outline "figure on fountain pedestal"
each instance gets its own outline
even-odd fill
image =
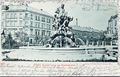
[[[64,4],[62,4],[61,7],[57,8],[56,12],[55,12],[58,18],[59,17],[60,19],[61,16],[65,16],[66,13],[64,8]]]

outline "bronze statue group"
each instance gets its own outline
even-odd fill
[[[73,34],[71,30],[72,30],[72,27],[69,26],[69,24],[73,19],[73,17],[67,16],[67,13],[64,8],[64,4],[62,4],[61,7],[57,8],[57,9],[54,16],[53,25],[52,25],[54,30],[49,40],[48,41],[48,45],[47,43],[46,47],[52,47],[50,48],[55,47],[61,48],[66,47],[76,47],[74,34]]]

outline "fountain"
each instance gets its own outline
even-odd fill
[[[72,27],[69,26],[69,24],[73,19],[73,17],[67,16],[67,13],[64,8],[64,4],[62,4],[61,7],[57,8],[57,9],[54,16],[53,25],[52,25],[54,30],[54,34],[53,32],[49,40],[48,41],[48,45],[47,43],[46,47],[57,48],[55,47],[59,48],[63,48],[70,47],[68,48],[75,47],[76,47],[74,34],[71,32]]]
[[[34,46],[32,47],[20,47],[20,49],[12,50],[10,52],[6,51],[8,52],[1,50],[3,51],[2,53],[3,61],[32,61],[49,62],[88,62],[95,61],[93,62],[104,61],[117,61],[115,53],[116,55],[118,51],[117,49],[119,48],[116,46],[89,46],[85,45],[84,41],[82,39],[74,37],[74,33],[72,33],[72,27],[69,26],[69,24],[73,19],[73,17],[71,17],[67,16],[67,13],[64,8],[64,4],[62,4],[60,8],[57,8],[57,12],[56,10],[54,17],[54,22],[52,26],[53,26],[54,30],[49,40],[48,41],[47,46],[46,44],[44,49],[44,47],[37,46],[39,47]],[[81,42],[83,46],[79,47],[77,46],[79,42],[76,41],[80,41]],[[112,58],[110,55],[112,51],[114,49],[113,57]],[[106,55],[108,55],[108,56],[106,58]],[[110,57],[110,60],[109,57],[108,58],[109,55]],[[88,42],[87,43],[88,45]]]

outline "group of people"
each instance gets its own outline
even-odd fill
[[[71,30],[73,28],[69,26],[69,24],[73,19],[73,17],[71,17],[67,16],[67,13],[64,8],[64,4],[62,4],[61,7],[57,8],[56,12],[55,13],[54,18],[53,25],[52,25],[54,29],[54,33],[52,33],[52,35],[48,41],[48,44],[52,47],[64,47],[68,46],[71,47],[75,47],[75,39],[74,35]]]

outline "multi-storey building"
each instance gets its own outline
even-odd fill
[[[107,38],[111,38],[112,41],[110,41],[114,44],[118,44],[118,28],[117,23],[118,15],[117,14],[115,15],[110,17],[109,21],[108,19],[108,24],[106,36]]]
[[[11,33],[13,37],[15,37],[15,33],[18,32],[22,34],[19,36],[23,37],[27,37],[28,38],[28,42],[31,44],[34,44],[46,41],[47,37],[48,39],[51,33],[52,29],[53,16],[48,13],[44,11],[43,10],[43,9],[38,10],[28,6],[24,5],[11,5],[5,6],[4,4],[2,11],[2,28],[5,32],[6,34]],[[27,35],[22,36],[23,34],[24,33]],[[25,41],[24,39],[23,41]]]
[[[118,32],[116,31],[118,31],[117,26],[117,15],[114,15],[113,17],[112,15],[108,21],[107,33],[111,35],[117,35]]]

